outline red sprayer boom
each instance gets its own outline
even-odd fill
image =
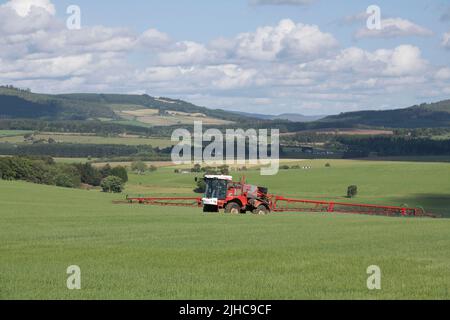
[[[342,202],[309,200],[288,198],[269,194],[267,188],[246,184],[244,178],[239,182],[233,182],[231,176],[221,175],[206,175],[204,179],[206,187],[204,198],[196,197],[127,197],[128,203],[137,203],[150,205],[169,206],[192,207],[203,207],[203,212],[218,212],[223,209],[227,213],[245,213],[249,211],[255,214],[267,214],[271,212],[318,212],[362,214],[392,216],[411,216],[415,217],[426,216],[434,217],[428,214],[421,208],[416,208],[349,203]]]

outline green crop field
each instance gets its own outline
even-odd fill
[[[22,135],[23,137],[23,135],[31,132],[32,131],[18,130],[0,130],[0,137],[10,137]]]
[[[116,199],[123,199],[124,195],[110,195],[94,190],[90,191],[67,189],[16,182],[0,181],[0,299],[290,299],[450,299],[450,219],[408,218],[394,218],[337,214],[315,214],[293,213],[262,216],[246,215],[202,214],[201,209],[120,205],[111,203]],[[386,204],[418,206],[450,218],[450,164],[440,163],[386,162],[320,160],[299,162],[312,170],[283,170],[275,177],[261,177],[257,171],[245,172],[249,182],[269,187],[270,192],[281,195],[319,199],[343,199],[348,185],[358,184],[359,196],[353,201]],[[194,185],[192,174],[176,174],[168,167],[142,176],[131,174],[126,194],[189,195]],[[71,291],[66,288],[66,268],[71,265],[80,265],[82,289]],[[366,289],[367,269],[371,265],[378,265],[382,271],[382,289],[374,291]],[[331,168],[325,168],[325,162],[330,162]],[[241,175],[233,172],[236,179]]]

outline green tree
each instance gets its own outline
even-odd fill
[[[55,173],[54,166],[47,165],[44,161],[40,160],[36,160],[38,161],[31,161],[30,165],[32,169],[31,170],[31,174],[24,180],[31,182],[40,184],[51,185],[55,185]]]
[[[102,178],[102,176],[99,170],[94,167],[89,163],[84,163],[86,164],[77,164],[75,165],[79,172],[80,178],[82,183],[88,184],[94,186],[99,186],[101,182]]]
[[[108,176],[113,175],[111,172],[112,172],[112,169],[109,163],[107,164],[103,167],[100,170],[100,171],[102,178],[104,178]]]
[[[356,185],[352,185],[348,187],[347,193],[347,197],[350,198],[356,197],[357,193],[358,193],[358,189]]]
[[[7,180],[14,180],[15,178],[15,174],[11,167],[10,159],[8,158],[0,158],[0,179]]]
[[[119,177],[113,176],[108,176],[101,181],[101,187],[103,191],[103,192],[107,192],[112,193],[110,192],[116,193],[120,193],[123,191],[124,183]]]
[[[196,183],[196,188],[194,190],[195,193],[204,193],[206,190],[206,184],[204,180],[205,179],[198,179]]]
[[[228,175],[230,171],[229,170],[229,166],[227,165],[223,165],[218,168],[218,169],[220,173],[224,175]]]
[[[75,186],[71,176],[65,173],[60,172],[55,178],[55,182],[56,186],[70,188],[74,188]]]
[[[132,161],[131,167],[132,171],[138,173],[138,174],[142,174],[148,169],[147,166],[144,162],[140,161],[134,161],[133,163]]]
[[[117,166],[117,167],[112,168],[110,172],[110,175],[118,177],[122,179],[122,181],[126,183],[129,180],[127,171],[125,167],[121,166]]]

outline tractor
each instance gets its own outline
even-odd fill
[[[225,213],[237,214],[241,213],[245,213],[249,211],[255,214],[268,214],[271,210],[271,197],[268,193],[268,188],[247,184],[246,185],[244,177],[240,182],[233,182],[231,176],[223,175],[205,175],[204,180],[206,186],[206,190],[203,199],[202,197],[203,211],[206,212],[219,212],[219,210],[224,209]]]

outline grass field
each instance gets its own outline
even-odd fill
[[[92,161],[96,161],[98,159],[96,158],[89,158],[91,159],[85,158],[53,158],[55,162],[60,163],[65,163],[69,164],[76,163],[84,163]]]
[[[358,202],[399,206],[403,205],[424,207],[428,211],[441,215],[450,217],[450,164],[446,163],[362,161],[342,160],[308,160],[300,161],[290,160],[285,162],[290,165],[311,166],[311,170],[294,169],[288,170],[280,170],[276,176],[261,176],[259,170],[252,170],[244,172],[232,172],[236,180],[242,175],[246,176],[249,183],[268,187],[270,193],[293,197],[312,199],[325,199],[343,201],[349,201],[345,197],[348,185],[358,185],[358,197],[351,201]],[[185,174],[177,175],[173,173],[174,168],[163,168],[155,173],[142,176],[131,175],[131,182],[128,186],[127,192],[134,193],[147,192],[147,188],[156,188],[158,193],[165,194],[164,187],[186,188],[187,192],[191,191],[195,175]],[[325,167],[326,162],[331,164],[330,168]]]
[[[125,195],[110,195],[95,191],[72,190],[17,182],[0,181],[0,299],[32,298],[78,299],[333,299],[450,299],[450,219],[393,218],[349,215],[317,214],[274,214],[266,216],[202,214],[200,209],[117,205],[112,204],[112,200],[121,199]],[[331,161],[331,168],[324,168],[325,161],[304,161],[314,169],[281,171],[276,177],[260,177],[257,171],[246,172],[250,182],[268,186],[273,193],[299,197],[341,199],[349,184],[357,184],[361,192],[355,201],[376,203],[420,205],[450,217],[450,182],[448,178],[450,164],[353,161]],[[126,192],[162,195],[190,195],[193,185],[193,174],[173,174],[173,168],[160,168],[157,172],[140,176],[132,174]],[[72,292],[66,288],[66,267],[76,264],[82,268],[82,290]],[[382,291],[369,291],[366,286],[368,265],[379,265],[382,271]]]
[[[9,137],[21,135],[22,137],[25,134],[29,133],[31,131],[19,130],[0,130],[0,137]]]

